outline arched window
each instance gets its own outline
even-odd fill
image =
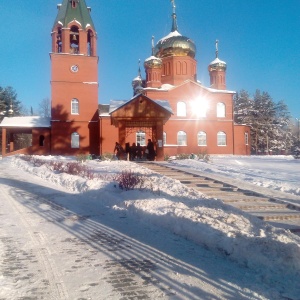
[[[187,75],[187,62],[184,61],[182,64],[182,73],[183,75]]]
[[[163,132],[163,145],[166,145],[167,137],[167,136],[166,132]]]
[[[225,132],[221,132],[221,131],[217,133],[217,145],[220,146],[226,146],[226,134]]]
[[[201,131],[199,132],[198,133],[197,138],[198,142],[198,146],[206,146],[207,144],[207,136],[205,132]]]
[[[75,99],[75,98],[71,100],[71,114],[79,114],[79,103],[78,99]]]
[[[73,54],[79,54],[79,30],[77,26],[72,26],[70,30],[70,53]]]
[[[183,131],[179,131],[177,134],[177,145],[180,146],[186,146],[187,144],[187,137],[185,132]]]
[[[180,61],[177,61],[176,66],[176,73],[177,75],[181,75],[182,71],[181,73],[182,65]]]
[[[71,0],[72,8],[76,8],[77,2],[76,0]]]
[[[71,134],[71,148],[79,148],[79,134],[76,132],[75,132]]]
[[[94,45],[93,41],[94,43],[93,36],[94,36],[92,30],[88,30],[87,35],[87,54],[88,56],[92,56],[94,55],[93,51],[94,53],[93,49]]]
[[[146,136],[145,132],[140,130],[140,132],[139,130],[136,134],[136,144],[138,144],[139,142],[140,146],[146,146]]]
[[[178,102],[177,105],[177,116],[186,117],[186,103],[184,102]]]
[[[217,117],[225,117],[225,112],[226,114],[225,109],[225,104],[220,102],[218,103],[217,104]]]
[[[56,40],[57,46],[57,52],[60,53],[62,52],[62,32],[61,27],[58,27],[57,30],[57,42]]]

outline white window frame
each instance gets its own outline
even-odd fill
[[[186,132],[182,131],[178,131],[177,136],[177,145],[180,146],[187,146],[187,136]]]
[[[139,142],[140,146],[146,146],[146,133],[144,131],[140,130],[141,131],[137,131],[136,134],[136,146]]]
[[[197,135],[197,142],[198,146],[207,146],[207,136],[206,132],[202,131],[199,131]]]
[[[79,149],[80,145],[80,137],[78,133],[77,132],[73,132],[71,135],[71,148],[75,149]]]
[[[74,97],[71,101],[71,114],[74,115],[79,115],[79,100],[75,98]]]
[[[217,102],[217,117],[220,118],[224,118],[226,115],[226,107],[224,103],[223,102],[219,102],[218,104]]]
[[[217,134],[217,146],[227,146],[227,136],[225,132],[221,131],[220,130]]]
[[[167,141],[167,136],[166,132],[163,132],[163,145],[166,145]]]

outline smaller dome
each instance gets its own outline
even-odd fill
[[[226,62],[222,61],[217,57],[209,64],[209,68],[208,66],[209,71],[226,71],[227,66]]]
[[[132,85],[135,89],[137,86],[142,86],[142,79],[140,75],[139,75],[133,79],[132,81]]]
[[[153,55],[151,56],[145,60],[144,65],[145,69],[154,68],[161,68],[162,66],[162,60],[159,58]]]

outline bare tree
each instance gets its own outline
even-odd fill
[[[44,98],[39,104],[39,115],[42,117],[50,117],[51,115],[51,106],[50,99],[48,98]]]

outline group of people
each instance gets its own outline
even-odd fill
[[[154,146],[154,144],[151,139],[148,139],[148,143],[146,147],[142,147],[139,142],[138,144],[133,143],[130,147],[130,143],[126,143],[125,151],[123,148],[118,142],[116,142],[114,150],[114,154],[118,160],[127,159],[131,161],[137,160],[141,160],[146,159],[153,162],[156,156],[156,152]]]

